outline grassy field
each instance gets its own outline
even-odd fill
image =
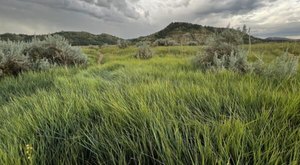
[[[16,77],[6,77],[0,81],[0,164],[112,164],[293,164],[300,164],[300,78],[299,73],[295,78],[279,81],[251,74],[243,75],[227,71],[213,72],[204,73],[192,67],[190,60],[203,48],[197,47],[177,47],[154,47],[155,57],[149,60],[140,60],[132,58],[137,48],[119,49],[115,47],[105,47],[100,50],[96,47],[87,47],[83,48],[89,59],[89,68],[60,68],[38,73],[29,72]],[[288,52],[299,56],[300,45],[292,43],[288,44],[266,44],[252,45],[250,59],[255,60],[256,56],[261,55],[265,61],[269,61],[282,53],[289,47]],[[103,64],[97,64],[99,51],[104,55]]]

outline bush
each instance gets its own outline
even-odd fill
[[[200,44],[196,41],[190,41],[186,44],[189,46],[196,46]]]
[[[235,55],[239,53],[240,51],[244,51],[238,46],[243,44],[242,36],[240,36],[240,34],[230,29],[225,30],[219,34],[215,34],[208,39],[206,45],[207,43],[207,47],[205,49],[205,54],[212,57],[216,54],[218,54],[219,59],[220,58],[223,56],[228,56],[232,54],[232,53]]]
[[[211,37],[208,39],[206,49],[205,47],[204,53],[201,54],[194,59],[194,65],[199,68],[203,70],[212,69],[227,69],[236,71],[241,72],[246,72],[250,70],[250,66],[247,61],[247,54],[244,50],[239,47],[239,45],[243,44],[242,36],[241,38],[237,33],[230,29],[228,29],[219,34],[215,34]]]
[[[45,40],[40,42],[40,44],[54,54],[54,57],[48,56],[51,58],[48,60],[53,59],[54,59],[54,63],[61,65],[75,65],[79,64],[83,65],[87,64],[87,58],[81,51],[80,47],[72,47],[66,39],[60,36],[56,35],[52,36],[48,36]]]
[[[152,58],[153,54],[153,52],[150,47],[150,46],[145,43],[144,43],[140,46],[139,47],[139,48],[135,56],[133,57],[140,59],[147,59]]]
[[[279,79],[289,78],[297,74],[298,64],[298,57],[293,56],[286,53],[283,55],[278,57],[270,64],[266,66],[262,60],[260,59],[253,63],[248,62],[247,57],[248,53],[239,46],[243,43],[242,37],[237,33],[229,29],[227,29],[220,34],[212,36],[207,42],[207,46],[202,54],[198,55],[193,61],[194,66],[203,70],[217,70],[226,69],[241,73],[252,72],[262,76],[274,78]]]
[[[119,40],[117,41],[117,45],[120,49],[124,49],[128,47],[129,45],[129,43],[125,40]]]
[[[1,41],[0,44],[0,76],[9,75],[15,75],[15,76],[24,71],[33,70],[43,70],[48,69],[53,66],[60,65],[68,66],[77,65],[82,65],[87,64],[87,57],[81,53],[80,49],[76,47],[72,47],[67,40],[60,36],[48,36],[42,41],[37,39],[33,39],[30,43],[21,42]]]
[[[264,67],[260,67],[264,69],[258,70],[256,68],[256,73],[263,76],[272,78],[277,79],[281,79],[290,78],[296,75],[298,70],[298,68],[299,58],[295,56],[291,55],[288,55],[288,53],[284,53],[284,54],[278,57],[274,60],[268,65]]]
[[[15,43],[10,41],[4,42],[5,41],[0,41],[0,77],[7,75],[15,75],[15,76],[19,73],[23,71],[26,71],[30,69],[30,65],[29,58],[26,56],[22,54],[22,50],[24,49],[26,45],[24,43],[20,42]]]
[[[158,40],[154,41],[152,45],[155,46],[178,46],[179,44],[175,41],[171,39],[156,39]]]
[[[134,45],[137,47],[143,46],[144,44],[151,45],[151,42],[149,41],[140,41],[142,42],[138,42]]]
[[[221,57],[216,53],[213,57],[200,55],[193,59],[193,65],[202,70],[219,70],[226,69],[234,71],[243,73],[247,72],[251,69],[251,65],[248,63],[247,58],[247,53],[242,51],[237,54],[234,54],[233,52],[228,56],[221,56]]]

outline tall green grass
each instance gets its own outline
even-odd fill
[[[118,49],[114,47],[99,49],[84,48],[85,53],[89,55],[91,66],[86,69],[72,68],[59,68],[39,73],[30,72],[21,75],[16,78],[7,77],[0,81],[0,164],[156,164],[300,164],[300,78],[299,73],[295,78],[276,81],[270,78],[249,74],[242,75],[227,71],[212,73],[208,72],[204,73],[193,68],[190,64],[190,58],[198,52],[198,47],[160,47],[154,48],[156,56],[149,60],[141,60],[132,58],[137,48]],[[99,51],[104,54],[104,65],[96,65],[96,59]],[[32,147],[29,153],[26,145]]]
[[[260,57],[261,57],[265,60],[263,61],[269,62],[273,60],[275,58],[273,57],[279,56],[283,54],[283,52],[287,52],[290,54],[298,56],[300,55],[300,42],[284,42],[280,43],[265,43],[250,45],[252,46],[247,45],[246,44],[245,49],[249,49],[250,47],[250,60],[255,60],[257,56]]]

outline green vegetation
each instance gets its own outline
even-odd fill
[[[0,164],[158,164],[300,164],[300,74],[279,80],[272,77],[262,76],[250,73],[241,74],[225,70],[217,72],[202,72],[195,68],[190,62],[199,51],[203,51],[201,47],[178,46],[174,47],[153,47],[155,54],[150,60],[141,60],[133,58],[138,49],[132,46],[121,50],[115,46],[108,46],[100,49],[96,47],[83,47],[84,52],[88,55],[90,65],[87,69],[73,68],[53,68],[46,72],[28,72],[15,77],[5,77],[0,82]],[[285,50],[277,54],[269,53],[277,49],[278,45],[270,44],[252,45],[249,60],[254,61],[260,54],[267,63],[272,63],[276,56],[282,54]],[[300,45],[290,44],[288,52],[298,56]],[[103,64],[97,65],[97,58],[99,51],[104,55]]]
[[[203,26],[196,24],[187,23],[181,22],[173,22],[163,29],[162,30],[150,35],[130,40],[135,43],[142,41],[149,41],[153,43],[155,43],[161,46],[168,46],[168,41],[170,41],[174,44],[178,43],[181,45],[192,45],[197,44],[204,45],[208,37],[216,33],[222,33],[222,32],[227,30],[227,28],[220,28],[207,26]],[[255,38],[257,37],[250,36],[252,43],[260,43],[264,41],[263,39]],[[245,33],[244,32],[239,30],[231,29],[234,33],[241,35]],[[249,35],[244,35],[243,38],[244,43],[248,43],[249,41]]]
[[[153,52],[150,47],[150,46],[145,43],[143,43],[143,44],[139,46],[138,50],[134,57],[140,59],[148,59],[152,58],[153,54]]]
[[[179,44],[175,41],[171,39],[158,39],[154,41],[152,45],[155,46],[178,46]]]
[[[111,45],[115,45],[120,38],[108,34],[104,34],[96,35],[86,32],[67,32],[61,31],[63,32],[59,32],[51,34],[52,35],[57,35],[61,36],[65,38],[69,41],[71,45],[76,46],[81,45],[79,46],[96,45],[103,45],[107,44]],[[0,35],[0,39],[6,41],[8,40],[16,42],[19,41],[30,42],[32,39],[37,38],[41,40],[45,39],[48,35],[39,35],[33,36],[33,35],[13,34],[8,33]]]
[[[18,42],[4,41],[0,41],[0,78],[7,75],[12,75],[16,76],[20,73],[25,71],[32,70],[36,71],[49,69],[51,67],[59,65],[62,66],[66,66],[83,65],[87,64],[87,59],[85,55],[83,55],[80,49],[75,47],[72,47],[67,40],[60,36],[48,36],[42,41],[36,38],[29,42]]]
[[[281,55],[277,57],[269,64],[265,64],[261,58],[257,57],[257,59],[254,63],[248,62],[248,57],[252,48],[248,48],[248,51],[242,47],[243,41],[243,37],[235,33],[235,31],[228,29],[219,34],[215,34],[208,39],[204,52],[200,52],[200,53],[193,61],[194,66],[203,70],[203,71],[212,70],[220,70],[225,69],[241,73],[252,72],[263,76],[276,78],[278,79],[282,79],[294,76],[297,72],[299,60],[294,54],[289,53],[287,48],[286,53]],[[243,31],[246,31],[246,26],[244,26]]]
[[[128,47],[129,45],[129,43],[125,40],[119,40],[117,41],[117,45],[120,49],[124,49]]]
[[[246,50],[250,50],[250,54],[249,57],[250,61],[254,61],[257,60],[257,57],[264,59],[262,60],[268,62],[273,61],[274,57],[277,57],[281,55],[285,52],[292,55],[300,55],[300,43],[298,42],[282,42],[280,43],[263,43],[251,45],[252,46],[246,45],[245,48]]]
[[[194,60],[193,64],[197,67],[203,70],[213,69],[215,70],[226,69],[230,70],[244,73],[250,71],[250,66],[247,60],[247,52],[239,47],[243,44],[242,36],[235,33],[235,31],[228,29],[219,34],[216,34],[210,37],[207,42],[207,46],[205,47],[205,51],[200,53]]]
[[[165,28],[157,32],[150,35],[129,40],[131,44],[135,44],[141,42],[148,42],[152,43],[157,46],[165,46],[188,45],[204,45],[207,38],[215,33],[222,33],[227,28],[220,28],[207,26],[203,26],[195,24],[180,22],[175,22],[170,24]],[[99,46],[106,45],[114,45],[118,44],[118,40],[123,41],[125,40],[112,35],[102,33],[104,34],[97,35],[86,32],[73,32],[63,31],[61,32],[54,33],[50,35],[59,35],[65,38],[74,46],[83,46],[94,45]],[[8,40],[13,41],[22,41],[29,42],[35,37],[40,39],[44,39],[47,35],[36,35],[38,36],[19,34],[13,34],[8,33],[4,34],[0,34],[0,39],[6,41]],[[265,40],[251,36],[252,43],[260,43]],[[243,36],[244,43],[248,43],[249,38],[248,34]],[[231,29],[238,34],[242,34],[245,32],[243,31]]]

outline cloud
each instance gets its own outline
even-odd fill
[[[115,9],[120,12],[126,16],[130,18],[137,19],[138,19],[140,15],[139,14],[133,4],[139,1],[137,0],[133,0],[129,1],[123,0],[78,0],[79,2],[83,2],[87,3],[85,5],[89,4],[90,5],[95,6],[100,8],[98,9],[104,9],[102,8],[111,9]]]
[[[199,12],[197,13],[202,14],[207,14],[220,13],[233,14],[233,15],[237,14],[241,14],[246,13],[251,11],[265,6],[277,0],[225,0],[221,1],[217,0],[210,0],[209,2],[205,1],[206,2],[202,1],[202,6],[203,6]]]
[[[103,19],[109,21],[113,21],[122,22],[123,20],[130,19],[137,19],[139,18],[141,14],[137,11],[138,9],[131,4],[136,2],[139,0],[132,0],[128,1],[124,0],[17,0],[19,1],[37,4],[45,6],[56,9],[68,10],[90,15],[99,19]]]
[[[300,21],[300,0],[293,0],[281,1],[277,0],[251,1],[252,3],[248,0],[241,1],[233,0],[225,0],[223,6],[218,3],[216,7],[212,8],[206,7],[206,9],[201,12],[195,12],[198,13],[190,17],[195,17],[194,22],[200,24],[218,26],[225,26],[229,23],[234,27],[242,26],[244,24],[248,25],[252,30],[252,34],[256,35],[261,37],[274,36],[300,35],[300,31],[299,27]]]
[[[234,28],[246,24],[252,28],[252,34],[263,37],[266,36],[300,36],[299,24],[300,22],[300,0],[221,0],[124,0],[8,0],[0,0],[0,32],[15,32],[40,33],[57,31],[62,30],[79,30],[100,33],[105,32],[127,38],[131,38],[152,33],[162,29],[171,22],[177,21],[197,23],[204,25],[224,27],[230,23]]]

